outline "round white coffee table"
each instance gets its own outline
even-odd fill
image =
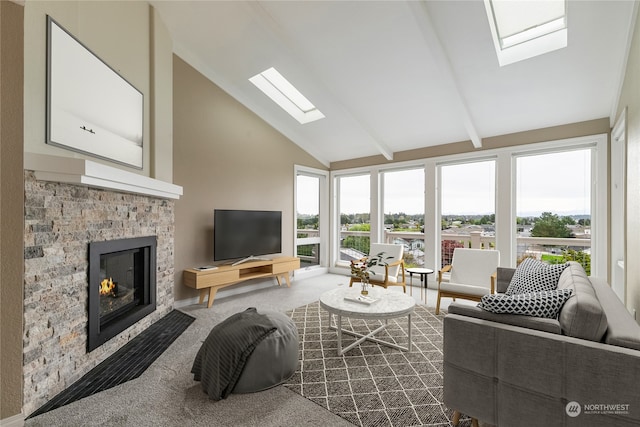
[[[344,298],[358,298],[360,294],[360,287],[339,288],[323,293],[320,297],[320,306],[329,312],[329,328],[337,330],[338,348],[338,354],[341,355],[366,340],[372,341],[383,345],[405,351],[411,351],[412,342],[411,337],[411,318],[415,305],[415,300],[406,294],[378,287],[370,287],[368,296],[376,301],[369,304],[352,301]],[[405,347],[386,341],[373,337],[379,332],[385,329],[389,319],[406,316],[408,321],[407,335],[409,344]],[[380,327],[365,335],[353,331],[342,329],[342,316],[350,318],[384,321]],[[344,333],[358,337],[356,341],[342,349],[342,333]],[[332,320],[334,314],[337,318],[335,327]]]

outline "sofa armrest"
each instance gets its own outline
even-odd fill
[[[443,400],[447,407],[490,424],[509,426],[522,425],[523,420],[527,420],[527,425],[580,427],[610,425],[623,426],[640,425],[640,405],[637,405],[637,380],[640,376],[640,351],[616,346],[453,314],[444,317],[443,328]],[[572,400],[582,405],[609,402],[620,403],[622,413],[585,414],[573,419],[566,414],[566,404]]]
[[[513,268],[497,267],[497,278],[496,283],[497,287],[496,292],[499,293],[505,293],[516,270]]]
[[[609,285],[604,280],[591,277],[590,279],[599,301],[606,313],[607,325],[607,330],[604,336],[604,342],[613,345],[640,350],[640,327],[635,321],[621,301],[617,297]]]
[[[478,307],[454,302],[450,304],[447,310],[449,314],[455,314],[467,316],[479,319],[483,319],[505,324],[516,326],[557,334],[562,334],[559,322],[555,319],[543,318],[529,316],[510,314],[498,314],[487,311]]]

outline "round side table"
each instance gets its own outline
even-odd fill
[[[421,298],[422,300],[422,294],[424,289],[424,302],[426,306],[427,300],[427,289],[428,275],[434,273],[434,270],[426,268],[410,267],[411,268],[406,268],[406,272],[409,273],[410,279],[410,289],[412,295],[413,281],[413,274],[416,274],[420,275],[420,280]]]

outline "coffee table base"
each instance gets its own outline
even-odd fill
[[[334,327],[332,320],[333,316],[330,312],[329,319],[329,328],[337,331],[338,351],[338,355],[342,355],[356,346],[367,340],[383,345],[403,351],[411,352],[412,341],[411,338],[411,314],[407,314],[408,320],[408,331],[407,335],[408,339],[408,346],[404,347],[394,343],[376,338],[373,336],[386,328],[389,320],[385,319],[383,324],[374,330],[365,335],[354,331],[346,330],[342,328],[342,316],[336,313],[337,323]],[[359,338],[354,342],[343,348],[342,345],[342,334],[345,333]]]

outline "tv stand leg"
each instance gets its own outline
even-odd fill
[[[200,289],[199,302],[199,304],[202,304],[204,301],[207,294],[207,290],[206,288],[204,289]]]
[[[207,305],[207,308],[209,308],[212,306],[217,290],[218,289],[214,287],[210,287],[209,289],[209,293]]]
[[[280,276],[282,276],[282,278],[284,278],[288,288],[292,287],[291,286],[290,278],[289,276],[289,272],[288,272],[281,275],[276,275],[276,278],[278,282],[279,287],[280,286],[282,285],[282,281]]]

